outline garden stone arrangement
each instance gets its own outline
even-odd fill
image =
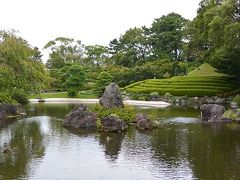
[[[226,110],[224,106],[216,104],[205,104],[200,107],[201,111],[201,118],[203,123],[227,123],[236,122],[240,123],[240,109],[237,107],[239,106],[230,107],[230,109]]]
[[[136,123],[136,128],[142,130],[151,129],[154,127],[156,127],[151,119],[148,115],[139,113],[131,119],[131,122],[127,122],[116,113],[111,113],[104,116],[100,118],[100,112],[92,112],[84,105],[80,105],[80,106],[75,108],[75,109],[65,116],[65,119],[63,124],[65,127],[84,128],[96,128],[101,131],[106,131],[119,132],[127,130],[128,125]],[[102,109],[107,112],[111,110],[115,110],[115,112],[123,112],[124,116],[128,116],[128,114],[124,113],[125,110],[120,92],[119,85],[112,83],[106,87],[102,97],[100,99],[101,110]]]

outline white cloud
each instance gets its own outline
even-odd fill
[[[196,14],[197,7],[200,0],[119,0],[1,0],[0,21],[0,29],[8,29],[13,28],[20,31],[20,35],[30,42],[29,43],[40,48],[40,49],[50,40],[54,39],[59,36],[63,36],[81,40],[85,44],[100,44],[107,45],[112,38],[117,38],[128,29],[135,26],[140,27],[144,25],[150,26],[154,19],[171,12],[175,12],[181,14],[184,18],[192,19]]]

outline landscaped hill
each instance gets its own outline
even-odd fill
[[[217,72],[217,69],[216,69],[209,64],[207,63],[205,63],[203,64],[194,70],[189,73],[188,72],[188,76],[196,77],[203,76],[214,76],[221,77],[228,76],[222,73]]]
[[[127,92],[137,94],[149,94],[157,91],[160,95],[164,95],[165,93],[169,93],[176,96],[213,96],[221,94],[237,89],[236,85],[233,79],[221,73],[217,73],[215,69],[208,64],[203,64],[197,69],[191,72],[190,72],[188,76],[179,76],[168,79],[150,79],[134,83],[124,88]]]

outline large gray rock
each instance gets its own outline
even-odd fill
[[[124,120],[120,119],[120,117],[119,116],[115,114],[112,114],[107,116],[102,119],[101,120],[102,127],[101,130],[104,131],[122,131],[126,130],[127,126],[126,122]]]
[[[207,122],[223,122],[222,119],[223,121],[222,117],[225,111],[225,107],[221,105],[213,104],[205,104],[200,107],[201,111],[201,115],[202,121]]]
[[[67,127],[82,128],[92,127],[96,127],[96,125],[97,115],[95,113],[91,112],[90,113],[85,105],[79,105],[81,106],[77,107],[68,114],[66,116],[63,124]]]
[[[112,83],[106,87],[104,92],[102,96],[99,101],[101,106],[105,107],[106,108],[123,108],[124,106],[121,96],[119,87],[116,83]]]
[[[26,115],[25,109],[20,105],[3,104],[2,104],[0,106],[0,119],[7,118],[5,117],[12,116],[19,116]]]
[[[142,130],[152,129],[154,127],[150,117],[144,114],[140,113],[139,112],[136,116],[136,128]]]

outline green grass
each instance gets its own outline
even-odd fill
[[[221,77],[226,76],[225,74],[217,72],[217,69],[213,68],[210,64],[206,63],[203,64],[194,70],[189,73],[188,72],[188,76],[194,77],[205,76],[210,76]]]
[[[44,99],[49,98],[69,98],[67,94],[67,92],[58,92],[54,93],[42,93],[39,95],[33,94],[28,97],[29,99],[42,98]],[[79,93],[78,93],[77,97],[73,97],[76,98],[86,99],[99,98],[96,95],[90,92],[81,92]]]
[[[144,94],[149,95],[150,93],[157,92],[162,95],[169,93],[175,96],[186,96],[184,95],[191,96],[213,96],[227,93],[239,88],[239,87],[232,78],[224,74],[219,73],[212,67],[208,64],[203,64],[197,69],[191,72],[190,72],[188,76],[179,76],[168,79],[150,79],[142,81],[137,82],[129,85],[124,88],[123,89],[127,92],[134,94]]]

